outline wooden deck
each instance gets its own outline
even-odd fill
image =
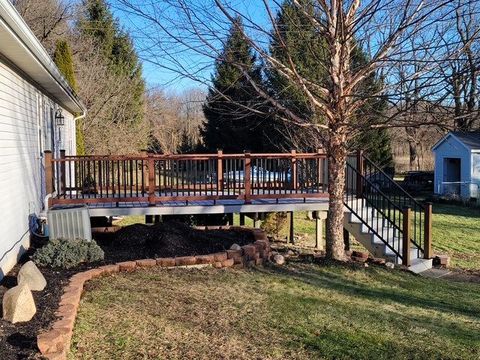
[[[90,208],[92,216],[109,215],[128,215],[141,214],[150,215],[173,214],[238,213],[280,211],[326,210],[328,206],[327,199],[328,179],[326,157],[324,153],[298,153],[294,152],[281,154],[224,154],[220,151],[215,154],[173,155],[160,155],[145,153],[134,156],[62,156],[58,159],[53,159],[50,153],[46,154],[46,168],[47,192],[55,194],[50,200],[50,207],[55,208],[69,206],[86,205]]]

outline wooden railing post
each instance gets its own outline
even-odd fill
[[[296,190],[297,188],[297,165],[296,150],[291,150],[291,188],[292,190]]]
[[[60,150],[60,159],[62,160],[60,163],[60,188],[57,190],[58,194],[65,194],[66,186],[66,161],[65,163],[66,155],[66,151],[64,150]]]
[[[249,152],[245,152],[245,169],[244,173],[245,191],[244,198],[245,196],[245,203],[250,203],[251,189],[251,155]]]
[[[45,150],[44,153],[45,178],[46,190],[46,194],[52,194],[53,192],[54,186],[53,171],[52,152],[49,150]]]
[[[426,203],[425,208],[425,216],[424,239],[424,257],[425,259],[429,259],[433,257],[432,250],[432,204],[430,203]]]
[[[147,161],[148,163],[148,201],[150,206],[154,206],[155,204],[155,199],[154,201],[155,195],[155,163],[154,159],[153,154],[149,152]]]
[[[223,191],[223,181],[224,183],[223,174],[223,151],[219,149],[217,152],[217,194],[222,191]]]
[[[142,196],[144,196],[145,195],[147,186],[146,185],[148,181],[148,151],[146,150],[142,150],[141,153],[143,159],[142,162],[143,166],[142,167]]]
[[[356,162],[357,162],[356,167],[357,173],[356,186],[356,190],[357,198],[362,198],[363,196],[364,191],[363,186],[362,176],[364,176],[364,172],[363,151],[358,149],[357,153],[357,157]]]
[[[406,266],[410,266],[410,244],[412,224],[412,213],[411,208],[407,207],[403,209],[403,227],[402,250],[402,264]]]

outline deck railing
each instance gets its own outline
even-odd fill
[[[52,204],[115,202],[147,202],[152,205],[164,201],[180,201],[241,199],[247,203],[257,199],[302,198],[326,197],[327,192],[328,179],[325,153],[301,153],[263,154],[259,153],[225,154],[220,151],[215,154],[201,154],[161,155],[148,153],[132,156],[62,156],[57,159],[47,159],[51,167],[45,176],[50,176],[56,195],[52,199]]]
[[[159,202],[176,201],[185,203],[198,200],[243,200],[246,204],[257,199],[271,199],[278,200],[288,198],[304,199],[328,196],[328,179],[327,158],[324,153],[258,153],[226,154],[219,151],[215,154],[199,154],[161,155],[145,152],[141,155],[127,156],[65,156],[65,152],[56,160],[49,151],[45,155],[45,173],[47,194],[54,193],[50,204],[113,203],[139,202],[153,206]],[[406,192],[389,176],[360,152],[347,158],[345,206],[359,217],[369,230],[383,240],[391,250],[407,264],[412,243],[427,258],[431,258],[431,233],[432,211],[431,205],[420,203]],[[379,220],[383,226],[379,227]]]

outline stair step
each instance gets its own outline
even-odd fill
[[[419,258],[411,260],[411,264],[408,268],[408,270],[412,272],[417,274],[427,270],[431,269],[433,265],[433,259],[428,259]]]

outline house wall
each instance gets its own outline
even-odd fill
[[[0,59],[0,227],[1,231],[0,250],[0,279],[13,267],[25,249],[29,247],[29,215],[38,216],[43,209],[43,204],[45,196],[45,185],[43,159],[43,150],[52,148],[52,131],[51,122],[55,112],[56,104],[34,85]],[[66,124],[62,136],[68,154],[75,154],[75,143],[73,115],[63,110]],[[53,127],[53,141],[59,151],[59,130]]]
[[[446,138],[434,151],[435,157],[434,180],[434,193],[442,195],[448,192],[448,186],[443,184],[442,184],[445,180],[444,158],[457,158],[461,159],[461,164],[460,181],[466,184],[460,185],[460,192],[462,197],[470,198],[470,186],[468,185],[471,181],[471,155],[470,150],[454,137],[449,135]]]

